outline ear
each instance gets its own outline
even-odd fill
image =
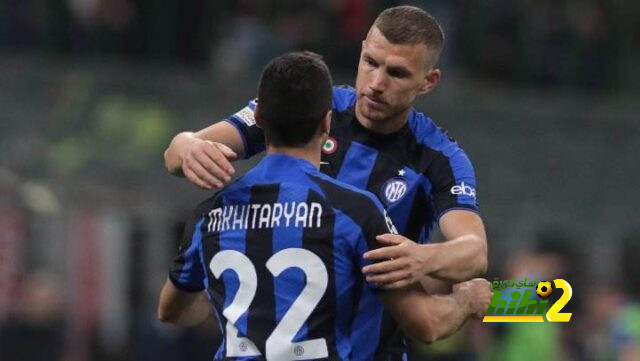
[[[328,135],[330,133],[332,110],[328,110],[324,116],[321,122],[321,126],[320,130],[324,135]]]
[[[263,128],[264,124],[263,120],[261,117],[259,110],[259,103],[257,103],[255,108],[254,111],[254,116],[256,123],[256,124],[259,128]]]
[[[418,94],[421,95],[425,94],[433,90],[438,83],[441,76],[441,71],[436,68],[431,68],[425,75],[423,79],[423,83],[419,90]]]

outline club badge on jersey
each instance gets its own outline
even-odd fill
[[[381,189],[381,198],[389,205],[397,202],[403,198],[406,193],[408,189],[408,184],[406,180],[402,177],[405,171],[401,170],[398,172],[399,176],[390,179],[385,183]]]

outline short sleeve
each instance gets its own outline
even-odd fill
[[[178,250],[178,254],[174,258],[169,271],[169,278],[174,285],[179,289],[186,292],[197,292],[204,289],[204,270],[200,258],[200,251],[202,240],[202,226],[204,221],[204,217],[198,216],[194,216],[186,224],[182,240]]]
[[[433,186],[433,203],[438,220],[445,213],[450,210],[457,209],[464,209],[476,212],[479,212],[476,190],[476,180],[474,170],[470,160],[462,149],[458,148],[448,156],[442,156],[435,159],[428,172],[430,180]]]
[[[239,132],[243,140],[244,148],[244,154],[245,158],[249,158],[256,154],[265,150],[264,131],[256,125],[254,113],[257,102],[257,98],[248,103],[246,107],[226,118],[225,121],[233,125]]]

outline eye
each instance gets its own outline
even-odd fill
[[[410,75],[409,72],[403,69],[395,68],[389,68],[387,72],[389,75],[389,76],[397,78],[405,78],[409,76]]]
[[[368,65],[372,67],[376,67],[378,64],[371,58],[366,56],[364,57],[363,58],[364,62]]]

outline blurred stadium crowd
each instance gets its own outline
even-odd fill
[[[161,154],[173,134],[183,129],[198,129],[239,109],[254,95],[258,71],[269,58],[292,49],[309,49],[325,55],[338,83],[352,83],[362,39],[376,13],[398,1],[335,0],[315,1],[182,1],[168,2],[133,0],[0,0],[0,283],[0,360],[210,360],[218,343],[215,322],[185,331],[158,323],[155,317],[156,297],[178,242],[185,213],[206,194],[164,172]],[[479,198],[489,233],[490,267],[487,278],[563,278],[571,283],[575,294],[565,310],[574,314],[569,324],[487,324],[472,322],[452,338],[430,346],[416,345],[414,351],[429,360],[639,360],[640,343],[640,271],[635,256],[640,253],[637,212],[640,190],[632,181],[639,177],[640,111],[640,45],[640,3],[597,0],[483,1],[411,1],[431,12],[442,22],[448,40],[440,66],[445,74],[439,88],[417,105],[461,142],[474,163],[479,184]],[[255,162],[249,160],[238,167],[245,170]]]
[[[214,71],[233,74],[261,67],[270,58],[290,49],[313,49],[324,55],[334,71],[351,70],[356,64],[360,42],[375,16],[383,9],[404,2],[375,0],[276,1],[272,0],[219,2],[200,0],[161,3],[141,0],[79,0],[57,1],[40,0],[18,1],[4,0],[0,5],[0,48],[54,55],[121,58],[151,62],[180,62],[192,65],[214,65]],[[432,0],[410,2],[428,9],[443,23],[448,35],[447,58],[472,77],[522,84],[555,85],[580,89],[638,90],[638,71],[636,65],[640,57],[636,44],[640,28],[636,17],[640,14],[640,5],[631,2],[598,0],[518,1],[497,0],[486,2]]]

